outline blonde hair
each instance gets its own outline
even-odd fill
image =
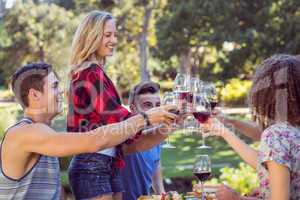
[[[78,27],[76,31],[72,42],[70,63],[71,67],[71,75],[76,72],[84,69],[89,67],[93,63],[99,64],[99,62],[103,65],[105,61],[105,57],[101,57],[97,54],[97,50],[102,40],[105,22],[114,18],[110,13],[101,11],[95,11],[90,12],[83,20]]]

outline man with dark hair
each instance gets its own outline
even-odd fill
[[[172,107],[168,106],[152,109],[142,114],[138,114],[121,122],[100,127],[84,133],[76,133],[66,134],[57,132],[50,127],[51,122],[54,117],[62,111],[62,92],[59,88],[59,81],[50,64],[42,63],[33,63],[24,66],[17,70],[12,78],[12,89],[17,99],[22,106],[24,111],[24,117],[17,123],[9,128],[6,132],[1,144],[0,169],[0,199],[21,199],[47,199],[58,200],[60,195],[60,173],[58,157],[67,156],[82,153],[90,153],[117,145],[123,142],[128,138],[133,136],[144,127],[146,116],[151,123],[162,123],[171,124],[176,117],[174,114],[167,112]],[[161,137],[157,137],[156,145],[161,141]],[[154,135],[151,142],[155,141]]]
[[[142,152],[134,153],[126,156],[125,158],[126,166],[124,170],[122,170],[123,180],[125,191],[123,195],[123,200],[132,200],[137,198],[142,195],[148,195],[150,192],[151,186],[156,194],[160,194],[165,192],[163,184],[161,171],[160,156],[161,146],[157,145],[149,150]],[[151,82],[137,84],[130,93],[129,100],[130,109],[132,113],[144,112],[152,108],[160,106],[160,99],[159,92],[160,88],[158,84]]]

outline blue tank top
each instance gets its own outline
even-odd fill
[[[61,189],[60,180],[60,171],[58,158],[54,157],[47,156],[41,155],[38,160],[34,165],[24,176],[17,180],[9,177],[5,175],[2,169],[2,160],[1,156],[2,148],[2,144],[5,138],[5,135],[1,143],[0,154],[0,200],[59,200],[60,196]],[[12,127],[19,125],[21,123],[34,123],[30,118],[24,118],[18,122],[14,125]]]

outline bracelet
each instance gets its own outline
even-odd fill
[[[139,113],[143,116],[144,120],[145,124],[144,122],[144,127],[149,127],[151,124],[148,116],[145,112],[141,112]]]

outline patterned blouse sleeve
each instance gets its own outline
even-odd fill
[[[268,161],[273,161],[281,165],[283,165],[291,169],[291,161],[292,159],[290,153],[290,147],[291,141],[290,143],[291,138],[290,138],[288,129],[283,126],[277,126],[275,125],[265,130],[262,135],[262,138],[260,146],[259,155],[259,164],[263,164]]]

